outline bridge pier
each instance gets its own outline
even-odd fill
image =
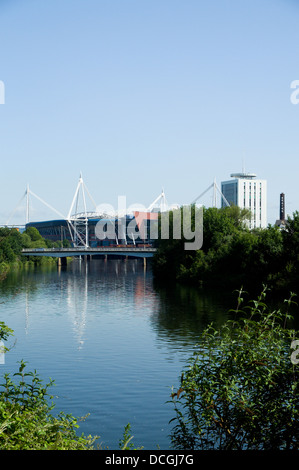
[[[59,257],[58,260],[58,266],[66,266],[67,264],[67,258],[65,257]]]

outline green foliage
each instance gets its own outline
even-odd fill
[[[142,448],[143,447],[138,448],[137,449],[132,441],[132,440],[134,437],[135,436],[131,435],[131,426],[129,422],[125,427],[122,438],[119,442],[119,446],[120,450],[141,450]]]
[[[2,259],[8,262],[12,262],[15,260],[16,256],[16,254],[13,249],[11,245],[11,239],[8,238],[10,237],[8,237],[1,241],[0,247],[1,251],[1,255]]]
[[[79,419],[70,414],[60,413],[55,417],[53,411],[55,407],[52,401],[53,396],[49,395],[49,388],[55,384],[51,378],[48,384],[44,384],[36,372],[26,372],[26,362],[21,360],[18,371],[13,374],[14,379],[8,374],[4,374],[3,381],[0,385],[0,450],[93,450],[98,436],[91,436],[77,435]],[[141,450],[142,446],[137,448],[132,442],[131,425],[127,424],[119,444],[120,450]],[[0,340],[6,341],[9,337],[13,335],[13,331],[4,322],[0,322]],[[4,353],[10,349],[6,347]]]
[[[4,381],[0,386],[0,450],[91,450],[97,437],[86,436],[77,436],[76,431],[78,427],[78,420],[71,415],[67,415],[60,413],[56,418],[52,413],[54,405],[48,401],[53,398],[48,393],[48,388],[54,384],[52,380],[45,386],[35,372],[25,372],[26,363],[21,361],[18,372],[13,375],[19,379],[18,382],[13,381],[8,374],[4,374]]]
[[[3,341],[7,341],[8,337],[12,335],[13,335],[13,330],[8,327],[3,321],[0,321],[0,342],[1,340],[0,347],[0,354],[6,353],[8,350],[8,348],[3,346]]]
[[[70,240],[66,239],[64,239],[62,245],[63,248],[68,248],[72,246]]]
[[[47,248],[47,244],[45,240],[41,239],[40,240],[32,241],[30,245],[30,248]]]
[[[43,239],[38,230],[34,227],[29,227],[25,230],[24,234],[25,233],[30,237],[31,241],[35,242],[36,241],[43,240]]]
[[[203,333],[199,347],[181,376],[180,387],[172,396],[172,401],[176,415],[172,421],[176,423],[171,434],[173,446],[178,449],[225,450],[231,449],[246,450],[264,450],[299,449],[299,371],[291,361],[291,343],[296,336],[296,331],[285,327],[292,317],[286,312],[269,310],[265,302],[265,289],[258,299],[241,309],[243,301],[241,291],[238,300],[238,306],[235,312],[236,318],[227,322],[217,331],[211,324]],[[292,304],[292,295],[287,304]]]
[[[248,211],[233,206],[220,209],[214,208],[203,208],[203,247],[197,251],[184,251],[184,240],[177,240],[173,239],[165,240],[159,239],[157,243],[158,250],[153,260],[153,271],[156,279],[193,283],[209,287],[229,288],[233,289],[237,286],[243,285],[248,290],[254,290],[265,282],[269,287],[287,290],[296,290],[299,279],[299,212],[294,214],[293,219],[289,218],[285,231],[275,226],[269,226],[265,229],[248,230],[245,223],[249,216]]]
[[[10,229],[6,227],[4,228],[0,228],[0,280],[4,278],[12,266],[19,266],[28,263],[28,257],[22,255],[22,249],[27,248],[44,248],[57,247],[61,246],[61,242],[57,242],[55,243],[45,239],[41,236],[37,229],[33,227],[29,227],[21,234],[16,228]],[[47,265],[55,263],[57,262],[51,258],[37,257],[33,257],[31,260],[31,264],[36,265]]]
[[[30,248],[31,246],[31,239],[29,235],[25,232],[23,232],[22,235],[22,247],[25,248]]]

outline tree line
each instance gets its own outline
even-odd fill
[[[257,299],[245,304],[243,297],[244,290],[240,289],[236,309],[232,310],[233,317],[216,330],[211,324],[203,333],[198,346],[182,372],[178,387],[173,389],[170,399],[174,407],[173,427],[170,436],[173,449],[228,450],[298,450],[299,431],[298,356],[299,334],[293,327],[293,318],[290,312],[293,303],[293,292],[284,304],[284,310],[269,308],[266,303],[266,286]],[[266,229],[250,230],[245,226],[250,213],[235,206],[221,209],[211,208],[203,209],[203,247],[198,251],[184,251],[184,239],[157,240],[158,251],[153,260],[153,269],[156,278],[216,287],[257,287],[262,282],[273,288],[296,290],[299,277],[299,213],[295,212],[288,220],[284,229],[269,225]],[[7,373],[0,385],[0,449],[38,449],[81,450],[94,448],[97,437],[77,435],[78,420],[71,415],[60,414],[57,418],[52,412],[55,404],[49,402],[48,388],[52,383],[44,385],[35,372],[25,372],[25,363],[21,361],[19,370],[12,379]],[[31,228],[22,233],[14,229],[0,229],[0,263],[11,263],[26,258],[21,255],[22,248],[39,247],[52,247],[53,243],[43,239],[36,229]],[[0,321],[0,340],[6,340],[13,332],[4,323]],[[131,448],[131,438],[127,425],[121,445],[122,450]],[[170,223],[174,214],[170,213]]]
[[[271,289],[288,290],[296,290],[299,278],[299,211],[295,212],[292,217],[288,217],[284,228],[282,229],[275,225],[270,225],[266,228],[249,230],[246,222],[250,216],[250,211],[234,206],[222,208],[203,208],[203,244],[201,250],[191,251],[184,250],[185,241],[182,233],[181,239],[157,240],[157,253],[153,261],[153,271],[156,279],[191,283],[205,287],[228,288],[238,288],[242,286],[248,289],[259,288],[263,284],[267,284]],[[174,214],[173,212],[170,216],[170,225]]]
[[[28,263],[37,265],[48,264],[53,262],[52,258],[42,257],[32,257],[29,262],[29,257],[22,255],[22,250],[26,248],[44,248],[61,247],[61,241],[55,242],[43,238],[35,227],[29,227],[21,233],[17,228],[0,227],[0,275],[3,277],[12,265],[23,265]],[[63,243],[67,242],[69,242],[66,239]]]

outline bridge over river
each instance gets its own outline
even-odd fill
[[[97,255],[108,256],[119,256],[126,257],[143,258],[144,262],[148,258],[152,258],[158,249],[151,247],[112,247],[104,246],[95,248],[87,247],[58,248],[46,248],[24,249],[22,250],[22,254],[26,256],[40,256],[55,257],[65,259],[68,257],[79,257],[86,256],[91,257]]]

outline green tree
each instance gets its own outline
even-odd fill
[[[246,222],[250,216],[250,211],[234,206],[219,209],[215,208],[203,208],[203,245],[201,249],[193,252],[184,250],[184,240],[171,239],[167,240],[158,240],[158,249],[153,261],[153,271],[156,279],[168,279],[183,282],[187,282],[215,288],[235,288],[243,285],[249,290],[255,291],[263,282],[272,287],[295,289],[299,279],[299,217],[298,213],[287,227],[286,231],[281,231],[277,226],[269,226],[265,229],[248,230]]]
[[[11,230],[6,238],[7,241],[9,242],[10,246],[16,255],[20,254],[21,251],[23,247],[22,244],[22,236],[20,232],[17,229],[13,228]]]
[[[7,237],[9,234],[10,233],[10,229],[7,227],[0,227],[0,241],[3,238]]]
[[[21,235],[22,239],[22,248],[30,248],[31,244],[31,239],[29,235],[27,233],[23,232]]]
[[[46,384],[43,383],[35,372],[25,372],[26,363],[21,360],[19,370],[14,376],[19,380],[12,380],[9,374],[5,374],[4,381],[1,385],[0,392],[0,450],[91,450],[96,439],[90,436],[86,437],[83,435],[79,436],[75,433],[78,427],[78,420],[71,415],[66,415],[60,412],[56,418],[52,412],[54,405],[48,401],[52,398],[48,391],[49,387],[53,385],[53,380]]]
[[[231,449],[246,450],[265,450],[298,449],[299,437],[299,382],[298,369],[291,361],[291,343],[298,334],[295,330],[286,328],[287,321],[292,320],[288,312],[269,310],[265,303],[265,290],[258,299],[241,310],[243,300],[240,293],[236,312],[236,319],[227,322],[217,331],[211,326],[203,333],[198,350],[190,360],[188,366],[182,373],[179,389],[171,395],[175,411],[174,426],[171,436],[173,446],[178,449],[225,450]],[[289,298],[288,305],[293,301]]]
[[[72,245],[70,241],[71,240],[65,239],[63,241],[63,245],[62,243],[63,248],[70,248]]]
[[[280,279],[282,270],[285,262],[284,257],[283,234],[281,230],[276,226],[268,226],[268,228],[256,231],[256,243],[252,253],[251,261],[252,271],[252,276],[256,276],[259,282],[266,282],[268,286],[274,287]]]
[[[10,241],[8,237],[7,237],[0,242],[0,246],[4,260],[8,262],[13,262],[16,258],[16,254],[13,250],[11,246]]]
[[[240,228],[246,229],[247,227],[247,222],[251,219],[252,215],[250,210],[245,208],[240,208],[239,206],[233,205],[232,206],[228,206],[224,208],[223,209],[224,213],[225,211],[229,217],[232,221],[235,227],[239,229]]]
[[[30,236],[31,241],[36,241],[43,240],[43,238],[40,234],[38,230],[34,227],[27,227],[27,228],[24,233],[25,233]]]
[[[30,245],[30,248],[47,248],[47,244],[45,240],[44,239],[40,239],[38,240],[32,241]]]

